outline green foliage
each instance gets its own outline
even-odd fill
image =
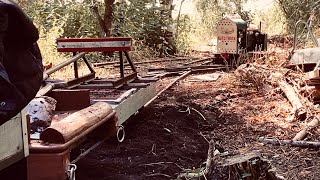
[[[160,51],[164,43],[169,44],[170,48],[174,48],[174,43],[169,41],[171,40],[169,33],[173,32],[169,29],[172,22],[171,13],[171,9],[165,9],[161,6],[155,4],[155,1],[148,0],[140,1],[132,0],[127,3],[119,3],[114,6],[114,13],[113,34],[117,36],[131,36],[139,44],[144,44],[156,51]]]
[[[287,29],[289,33],[293,33],[295,24],[298,20],[302,20],[307,21],[312,11],[316,17],[320,17],[320,10],[319,12],[320,5],[320,1],[316,0],[277,0],[277,4],[282,12],[286,20]]]
[[[250,13],[246,11],[243,10],[243,4],[247,1],[245,0],[195,0],[196,6],[201,18],[200,26],[205,30],[201,31],[206,34],[214,33],[216,30],[216,24],[223,16],[223,14],[232,14],[237,13],[245,20],[250,20]]]
[[[178,35],[176,41],[177,48],[180,52],[181,53],[187,53],[192,43],[191,34],[195,32],[195,29],[192,23],[192,19],[188,15],[184,15],[180,17],[180,21],[178,29],[179,34]]]
[[[198,49],[202,46],[208,48],[208,45],[212,43],[212,39],[216,33],[216,26],[218,21],[222,19],[223,14],[229,15],[228,14],[238,13],[245,21],[251,19],[251,14],[243,10],[243,4],[247,0],[194,0],[196,7],[198,13],[193,16],[184,16],[180,17],[180,21],[178,29],[177,46],[179,50],[183,52],[187,52],[192,49]]]
[[[277,4],[274,4],[272,8],[263,11],[257,12],[254,16],[253,23],[256,24],[262,23],[262,31],[267,33],[269,37],[270,36],[277,35],[282,35],[287,34],[287,21],[283,13],[280,8]]]
[[[175,44],[168,35],[168,29],[172,23],[171,13],[171,9],[167,9],[158,3],[152,0],[147,0],[139,1],[133,0],[114,4],[112,36],[129,36],[133,38],[137,50],[141,50],[150,49],[145,47],[146,45],[155,51],[161,51],[163,48],[163,44],[167,44],[167,49],[175,49]],[[59,27],[58,37],[53,38],[74,37],[100,37],[104,34],[95,15],[91,9],[91,0],[86,0],[82,2],[74,1],[42,1],[38,0],[38,1],[23,2],[23,7],[41,30],[43,37],[52,32],[52,29]],[[104,5],[104,1],[97,1],[101,15],[103,16]]]
[[[58,2],[44,1],[45,2],[39,1],[32,1],[32,3],[29,3],[25,8],[29,15],[34,18],[34,22],[41,28],[45,29],[44,33],[49,32],[52,28],[57,26],[57,23],[63,30],[62,37],[83,37],[81,36],[90,37],[100,36],[101,32],[96,21],[94,20],[95,18],[90,9],[90,3],[87,1],[80,3],[68,1],[63,4]]]

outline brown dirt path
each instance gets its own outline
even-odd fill
[[[133,117],[125,124],[126,138],[123,143],[118,143],[115,139],[111,139],[101,145],[77,163],[78,168],[77,175],[77,180],[130,179],[136,180],[145,179],[174,179],[185,169],[196,169],[203,166],[207,155],[208,144],[203,136],[216,142],[221,151],[226,151],[238,153],[257,151],[270,160],[278,173],[288,179],[320,179],[318,168],[320,164],[319,151],[287,147],[276,147],[259,143],[256,139],[262,136],[284,139],[290,139],[300,130],[299,124],[288,124],[285,119],[289,112],[290,108],[289,104],[283,96],[275,91],[271,90],[264,92],[256,92],[253,87],[249,87],[236,80],[232,74],[227,74],[216,82],[188,82],[188,79],[180,83],[164,93],[154,103],[147,107],[140,113]],[[206,120],[193,110],[190,114],[182,111],[188,108],[195,108],[205,116]]]

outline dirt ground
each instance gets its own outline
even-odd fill
[[[102,144],[78,162],[77,180],[130,179],[136,180],[145,179],[176,179],[179,174],[189,169],[196,171],[203,166],[207,158],[208,144],[207,140],[214,140],[220,152],[228,151],[232,154],[243,154],[251,152],[257,152],[270,161],[273,169],[285,179],[320,179],[320,174],[318,168],[320,164],[320,154],[318,150],[297,148],[282,146],[265,145],[257,141],[258,137],[267,137],[279,139],[292,139],[301,128],[301,122],[289,123],[285,121],[291,108],[289,103],[282,94],[274,89],[267,89],[263,91],[258,91],[253,87],[240,81],[231,73],[223,73],[221,78],[212,82],[198,82],[190,81],[190,77],[182,81],[161,95],[156,101],[128,120],[125,126],[126,137],[123,143],[118,143],[114,137]],[[318,140],[318,132],[313,132],[309,139]],[[215,177],[205,177],[210,180]],[[199,111],[205,119],[198,113]]]

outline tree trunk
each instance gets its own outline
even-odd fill
[[[177,19],[176,35],[177,36],[175,36],[177,40],[178,37],[179,29],[180,19],[182,6],[185,0],[182,0],[179,8]]]
[[[99,12],[97,4],[93,5],[92,9],[97,18],[98,21],[100,26],[106,37],[110,37],[111,35],[112,24],[113,18],[113,3],[116,1],[114,0],[104,0],[105,4],[104,12],[104,16],[102,17]]]
[[[105,35],[107,31],[108,31],[105,25],[104,21],[101,16],[98,10],[98,7],[97,6],[93,6],[92,8],[94,13],[96,16],[98,21],[101,28],[104,33]]]
[[[104,0],[105,4],[104,22],[105,28],[105,33],[107,37],[111,36],[112,23],[113,19],[113,2],[114,4],[115,0]]]

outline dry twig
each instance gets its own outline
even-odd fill
[[[214,142],[212,139],[209,143],[208,155],[207,158],[206,162],[206,166],[205,168],[201,168],[199,172],[189,172],[183,173],[178,176],[178,179],[187,179],[198,178],[202,177],[206,178],[206,175],[210,174],[210,173],[212,169],[213,154],[215,148],[214,146]]]

